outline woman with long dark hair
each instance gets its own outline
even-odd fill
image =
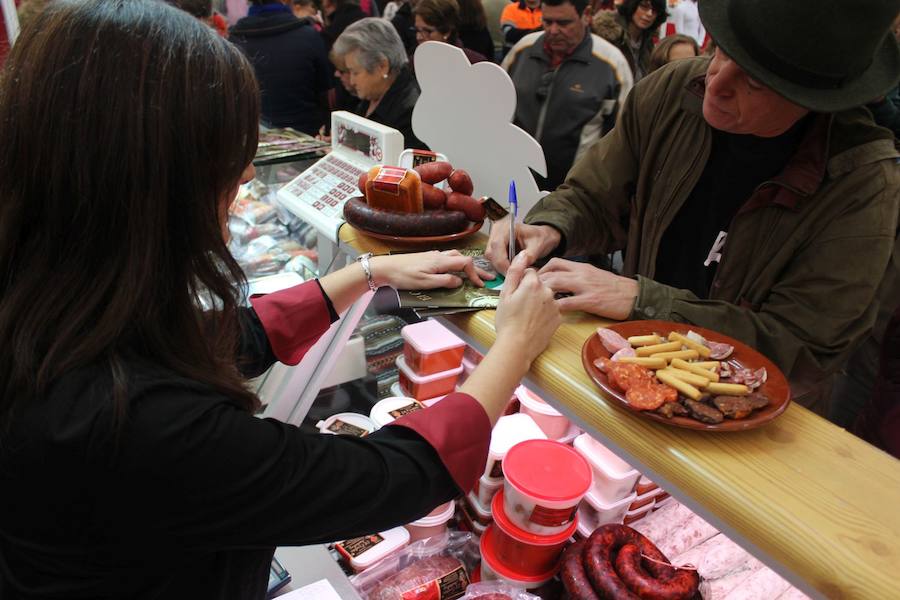
[[[667,20],[666,0],[624,0],[618,7],[617,12],[601,11],[595,15],[592,24],[593,32],[613,44],[623,53],[632,71],[634,83],[636,83],[650,71],[650,59],[659,27]]]
[[[21,35],[0,75],[0,392],[0,598],[264,598],[273,547],[322,542],[371,533],[411,521],[473,486],[484,466],[490,429],[526,369],[548,341],[559,319],[551,293],[524,267],[508,277],[496,318],[497,342],[460,391],[365,438],[304,434],[291,425],[252,416],[260,401],[245,386],[245,377],[259,373],[277,359],[293,365],[351,302],[377,285],[425,288],[459,284],[458,270],[480,282],[470,260],[450,251],[373,257],[316,280],[251,300],[252,308],[243,308],[243,276],[227,249],[227,209],[239,183],[253,176],[260,101],[252,68],[239,50],[187,14],[156,0],[72,0],[56,2]],[[213,299],[213,310],[201,310],[200,296]]]

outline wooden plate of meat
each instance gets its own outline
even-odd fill
[[[648,419],[679,427],[708,431],[740,431],[755,428],[770,422],[784,412],[791,400],[789,385],[783,373],[767,358],[746,344],[719,333],[692,325],[665,321],[647,320],[622,322],[608,326],[602,336],[595,332],[585,342],[582,349],[583,367],[608,398]],[[623,372],[623,364],[641,362],[644,369],[654,374],[644,388],[632,392],[631,401],[614,374]],[[675,395],[672,389],[665,389],[667,400],[655,409],[639,409],[646,389],[663,389],[663,383],[677,386],[677,401],[671,402]],[[703,376],[687,388],[682,385],[689,376],[704,372],[699,367],[707,367],[714,375]],[[659,364],[648,368],[646,358],[666,361],[666,367],[659,369]],[[701,387],[701,380],[718,376],[716,383]],[[738,393],[720,392],[721,388],[730,389],[743,388]],[[684,393],[693,394],[698,390],[701,395],[692,399]],[[680,383],[673,383],[672,374],[677,374]],[[687,372],[672,368],[675,362]],[[692,356],[699,349],[704,355]],[[685,354],[682,358],[673,358],[678,353]],[[626,368],[625,386],[629,387]],[[656,335],[658,340],[645,339]]]

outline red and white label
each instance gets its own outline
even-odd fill
[[[395,195],[399,195],[400,191],[400,183],[406,177],[407,170],[403,168],[385,166],[380,168],[379,172],[372,181],[373,188],[379,191],[389,193]]]
[[[569,524],[574,520],[577,509],[577,505],[568,508],[558,509],[547,508],[540,505],[536,505],[529,518],[530,522],[547,527],[557,527]]]
[[[462,597],[465,593],[466,588],[470,582],[468,575],[464,568],[461,566],[446,574],[429,582],[400,594],[400,600],[453,600]]]

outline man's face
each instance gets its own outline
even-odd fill
[[[542,12],[542,22],[547,44],[554,52],[567,53],[574,49],[584,38],[589,19],[589,15],[587,9],[583,15],[578,14],[573,4],[566,2],[557,6],[544,5]]]
[[[706,78],[706,91],[703,103],[703,114],[705,119],[712,127],[729,133],[755,135],[761,137],[774,137],[786,131],[810,111],[791,102],[752,78],[718,47],[709,67]]]

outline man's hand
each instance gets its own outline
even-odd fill
[[[599,269],[589,264],[574,262],[562,259],[554,258],[538,272],[541,281],[556,292],[568,292],[574,295],[556,300],[561,311],[580,310],[617,320],[625,320],[630,314],[639,290],[637,281]]]
[[[524,253],[525,266],[529,266],[539,259],[548,254],[559,245],[561,238],[560,232],[551,226],[541,225],[530,225],[517,222],[516,229],[517,252]],[[509,238],[509,215],[503,219],[492,223],[489,240],[486,248],[485,255],[499,272],[505,274],[509,266],[508,250]]]

